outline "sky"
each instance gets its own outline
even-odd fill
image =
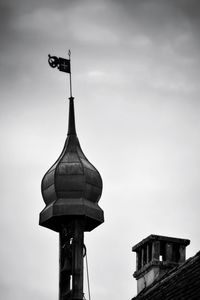
[[[78,0],[72,1],[56,0],[17,0],[0,0],[0,89],[1,93],[0,122],[1,146],[0,153],[1,175],[0,262],[1,266],[0,285],[1,298],[5,300],[25,300],[53,300],[58,299],[58,234],[38,225],[39,213],[44,207],[40,189],[42,177],[62,151],[67,132],[69,85],[69,75],[49,67],[47,60],[49,54],[67,58],[68,48],[72,53],[72,83],[75,102],[77,134],[84,153],[100,172],[103,180],[103,192],[99,204],[105,213],[105,223],[85,235],[89,265],[91,296],[94,300],[131,299],[136,293],[136,280],[131,276],[135,270],[135,254],[131,252],[131,247],[150,234],[156,234],[191,239],[191,244],[187,249],[187,257],[194,255],[200,248],[199,204],[200,186],[200,117],[200,2],[196,0],[123,0]]]

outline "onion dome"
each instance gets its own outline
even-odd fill
[[[102,180],[100,175],[96,168],[88,161],[82,150],[76,133],[74,109],[74,97],[69,97],[69,114],[68,133],[64,148],[60,156],[54,164],[43,177],[41,186],[42,194],[46,206],[40,215],[40,225],[47,227],[56,231],[59,231],[62,224],[67,222],[74,216],[84,216],[85,220],[85,231],[89,231],[93,229],[104,221],[103,216],[103,212],[97,204],[101,196],[102,190]]]

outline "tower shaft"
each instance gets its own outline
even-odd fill
[[[72,283],[73,295],[72,299],[74,300],[78,300],[83,299],[83,251],[84,235],[84,231],[83,224],[82,220],[75,219],[74,222],[74,231],[73,248],[73,252],[72,259],[73,257],[72,268]]]
[[[59,235],[60,235],[60,253],[59,276],[59,300],[83,300],[83,257],[84,235],[84,222],[83,218],[77,218],[79,217],[73,219],[70,223],[63,225]]]

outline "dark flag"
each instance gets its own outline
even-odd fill
[[[70,60],[68,59],[66,59],[59,57],[58,69],[63,72],[70,73],[71,73],[70,66]]]
[[[72,90],[71,73],[71,62],[70,58],[71,56],[71,52],[70,50],[68,51],[69,59],[67,59],[60,57],[48,55],[48,61],[49,65],[53,68],[55,68],[57,67],[59,71],[66,72],[64,73],[69,73],[70,85],[70,98],[72,98]]]
[[[71,74],[70,61],[70,59],[66,59],[61,57],[51,56],[49,53],[48,57],[48,61],[50,66],[53,68],[57,67],[60,71],[64,72],[69,73]]]

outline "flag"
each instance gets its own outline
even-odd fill
[[[68,59],[66,59],[59,57],[58,69],[63,72],[70,73],[71,73],[70,62],[70,60]]]

